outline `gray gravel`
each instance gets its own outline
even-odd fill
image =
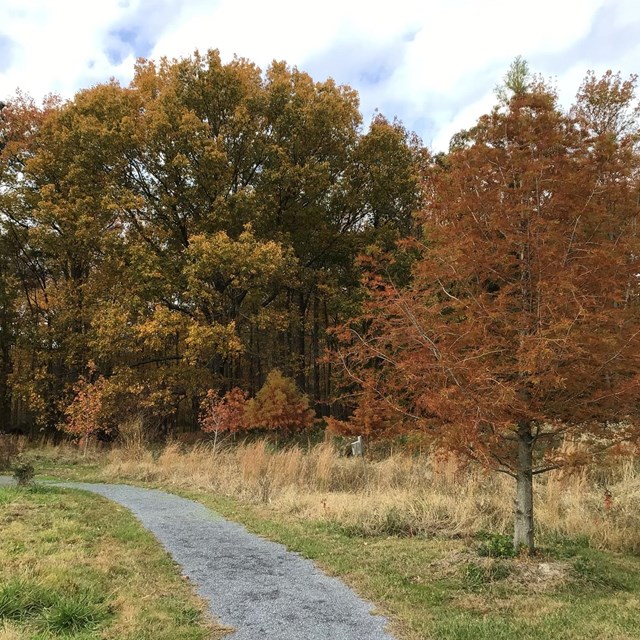
[[[87,490],[101,495],[130,509],[146,528],[151,531],[179,564],[204,598],[208,601],[212,615],[237,630],[227,637],[232,640],[394,640],[384,629],[387,619],[372,614],[373,605],[364,601],[341,582],[320,572],[311,562],[289,551],[285,547],[249,533],[240,525],[228,521],[200,504],[164,492],[123,485],[76,483],[60,483],[60,486]]]

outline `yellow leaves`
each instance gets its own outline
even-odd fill
[[[173,168],[178,169],[189,169],[191,164],[189,159],[182,153],[177,153],[173,158],[171,162]]]
[[[223,231],[210,235],[196,235],[191,238],[188,253],[191,261],[186,273],[193,279],[206,279],[217,272],[237,286],[245,286],[252,282],[266,282],[282,268],[285,257],[284,251],[281,245],[272,241],[261,241],[256,238],[248,224],[236,241]]]
[[[198,362],[209,362],[215,355],[228,356],[240,353],[243,349],[242,342],[236,333],[235,322],[224,325],[219,324],[207,325],[194,323],[189,326],[185,344],[185,357],[189,363],[194,364]]]
[[[154,309],[150,317],[135,326],[135,333],[137,338],[147,349],[154,350],[161,350],[165,345],[168,338],[185,331],[187,322],[184,315],[166,308],[158,305]]]
[[[280,371],[274,369],[269,374],[263,386],[254,399],[248,403],[246,411],[246,419],[251,426],[266,429],[292,433],[300,431],[311,426],[315,418],[315,412],[310,408],[308,397],[298,391],[293,380],[282,375]]]
[[[103,303],[93,316],[92,326],[93,330],[89,343],[92,349],[98,356],[106,358],[115,352],[130,348],[135,336],[132,323],[130,310],[121,302]]]
[[[248,225],[236,241],[225,232],[220,232],[210,235],[199,234],[192,237],[187,252],[189,261],[184,269],[190,294],[195,297],[205,297],[210,303],[223,305],[223,297],[239,291],[257,291],[267,286],[277,278],[283,277],[287,264],[292,260],[279,243],[258,240]]]

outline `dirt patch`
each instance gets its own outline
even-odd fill
[[[571,567],[570,563],[566,561],[549,560],[541,561],[527,559],[523,561],[519,560],[514,561],[514,565],[517,569],[512,576],[513,581],[516,581],[536,593],[542,593],[554,590],[567,582]]]

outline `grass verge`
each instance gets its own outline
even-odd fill
[[[202,603],[180,575],[177,567],[152,536],[144,530],[127,510],[99,497],[82,492],[37,486],[29,488],[0,487],[0,640],[50,640],[56,638],[79,640],[201,640],[222,638],[224,631],[208,620]]]

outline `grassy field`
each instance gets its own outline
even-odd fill
[[[58,638],[81,640],[202,640],[222,637],[223,633],[205,615],[202,602],[195,596],[191,587],[180,575],[179,570],[153,537],[143,529],[128,511],[101,498],[81,492],[38,486],[31,488],[0,488],[0,640],[47,640]]]
[[[158,486],[200,501],[259,534],[282,543],[318,563],[326,571],[342,578],[392,620],[392,629],[401,640],[434,639],[505,639],[630,640],[640,638],[640,472],[630,457],[592,473],[550,475],[537,485],[538,557],[508,558],[512,487],[508,480],[463,467],[454,458],[390,456],[375,462],[340,458],[328,444],[305,452],[297,448],[275,451],[260,442],[212,452],[207,446],[185,449],[175,444],[153,453],[141,447],[90,453],[85,459],[72,449],[46,449],[29,453],[41,473],[72,479],[92,479]],[[611,504],[603,504],[603,486],[610,490]]]

